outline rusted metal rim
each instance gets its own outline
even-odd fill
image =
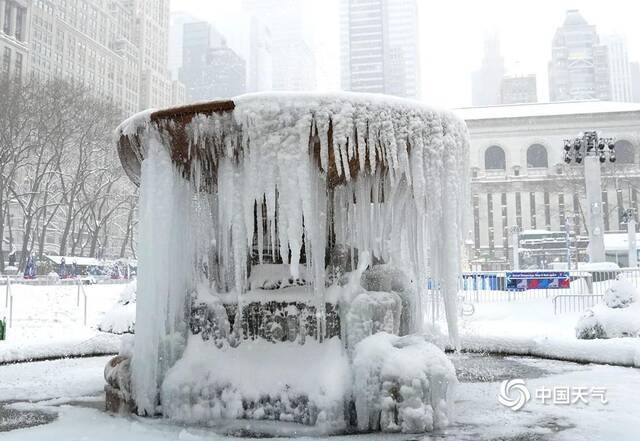
[[[176,163],[185,162],[187,143],[184,128],[196,115],[209,115],[215,113],[233,112],[235,105],[233,100],[218,100],[170,108],[153,112],[150,116],[150,122],[157,127],[162,126],[167,126],[167,122],[171,121],[176,123],[171,134],[172,150],[172,158]],[[120,132],[117,144],[117,150],[123,169],[131,181],[136,185],[140,185],[141,165],[144,155],[140,132],[133,135],[124,135]]]

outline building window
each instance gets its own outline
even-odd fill
[[[618,221],[618,228],[621,232],[622,231],[624,230],[623,219],[624,209],[623,194],[622,189],[618,188],[616,194],[617,201]]]
[[[20,53],[16,53],[15,65],[15,69],[14,74],[16,78],[16,79],[20,79],[22,75],[23,63],[23,55]]]
[[[516,195],[516,222],[519,229],[522,229],[522,211],[521,194],[520,192],[516,192],[515,197]]]
[[[530,192],[530,209],[531,227],[533,230],[537,229],[536,214],[536,201],[535,194],[534,192]]]
[[[501,197],[501,207],[502,215],[503,237],[503,248],[504,258],[507,259],[508,247],[508,234],[503,230],[507,228],[508,224],[507,201],[507,194],[502,192]]]
[[[23,24],[24,14],[25,12],[23,8],[17,8],[16,14],[15,33],[15,38],[19,41],[24,41],[24,33]]]
[[[558,206],[560,223],[561,227],[564,226],[566,221],[565,216],[565,202],[564,195],[565,194],[562,193],[558,194]]]
[[[11,34],[10,33],[11,13],[11,3],[9,2],[5,2],[5,13],[3,27],[3,32],[7,35]]]
[[[494,238],[494,230],[493,207],[493,200],[492,195],[490,192],[487,196],[488,220],[489,242],[489,249],[491,250],[491,254],[493,254],[495,236]]]
[[[490,170],[506,170],[506,165],[505,152],[501,147],[497,146],[490,146],[485,152],[485,169]]]
[[[2,73],[6,75],[8,75],[10,71],[11,61],[11,50],[9,47],[5,47],[4,50],[2,64]]]
[[[480,199],[479,195],[473,195],[474,229],[474,237],[475,249],[478,250],[480,249],[480,220],[479,222],[480,212],[479,207]]]
[[[574,217],[575,222],[574,223],[574,227],[576,235],[579,235],[581,232],[581,223],[582,215],[581,217],[580,203],[578,195],[574,193],[573,197]]]
[[[550,230],[551,222],[550,198],[549,192],[545,192],[544,195],[545,218],[545,224],[546,228]]]
[[[543,145],[539,144],[533,144],[528,148],[527,153],[527,168],[548,168],[548,161],[547,150]]]
[[[609,212],[608,195],[606,190],[604,190],[601,195],[602,199],[602,214],[604,222],[604,226],[605,232],[610,231]]]
[[[631,164],[635,163],[635,149],[633,145],[629,142],[625,140],[620,140],[615,143],[615,148],[616,162],[623,164]]]

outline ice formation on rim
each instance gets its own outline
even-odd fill
[[[457,344],[456,295],[464,228],[463,217],[468,200],[468,141],[465,123],[449,112],[438,111],[411,101],[372,95],[349,94],[269,94],[245,95],[235,99],[233,111],[198,113],[185,126],[187,152],[178,158],[170,151],[169,131],[175,130],[175,121],[153,120],[149,111],[127,121],[118,128],[117,136],[139,137],[139,158],[142,162],[138,314],[157,319],[137,320],[132,374],[133,392],[139,410],[153,415],[160,383],[168,369],[179,359],[186,343],[185,315],[189,294],[204,277],[215,281],[215,291],[235,295],[239,306],[248,287],[248,255],[255,252],[261,264],[266,254],[289,265],[292,278],[298,279],[302,252],[305,256],[305,275],[311,281],[310,296],[318,307],[325,304],[328,283],[325,265],[330,242],[351,249],[352,269],[357,265],[356,256],[401,267],[412,276],[418,294],[411,298],[410,332],[421,332],[425,318],[423,301],[427,277],[439,288],[443,296],[450,339]],[[170,293],[185,292],[184,299]]]

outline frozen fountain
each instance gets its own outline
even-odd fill
[[[110,362],[105,371],[108,408],[112,410],[127,408],[141,415],[161,415],[179,423],[213,425],[222,420],[269,420],[313,426],[325,434],[349,430],[423,432],[447,426],[450,418],[455,372],[445,354],[427,335],[442,303],[451,345],[457,345],[456,290],[464,232],[463,216],[468,200],[468,141],[465,123],[449,112],[436,111],[412,101],[370,95],[348,94],[323,95],[269,93],[138,114],[118,127],[118,152],[128,176],[140,187],[139,262],[136,329],[134,346]]]

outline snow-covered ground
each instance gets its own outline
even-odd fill
[[[595,340],[577,340],[575,326],[583,312],[555,314],[552,297],[506,302],[474,303],[475,313],[461,321],[462,348],[471,350],[542,356],[586,362],[598,362],[640,367],[640,338],[619,338]]]
[[[500,440],[635,441],[640,438],[637,416],[640,412],[640,404],[635,392],[640,389],[640,369],[595,365],[579,365],[571,363],[515,357],[504,358],[462,354],[451,356],[462,380],[457,389],[455,423],[445,431],[434,434],[440,440]],[[0,431],[3,418],[2,402],[18,401],[3,408],[18,411],[36,411],[52,413],[58,417],[49,424],[12,431],[1,435],[2,440],[109,440],[223,440],[274,431],[274,424],[244,422],[223,424],[213,428],[185,427],[171,424],[164,420],[111,415],[100,410],[103,399],[102,390],[104,383],[101,373],[108,357],[38,362],[0,367]],[[586,387],[604,387],[607,404],[601,404],[599,399],[590,398],[589,404],[542,404],[534,395],[536,390],[567,386],[571,388]],[[522,410],[512,411],[498,402],[501,381],[511,377],[525,379],[532,397]],[[331,437],[334,441],[385,440],[416,439],[405,435],[371,434],[366,435]],[[279,423],[279,433],[295,436],[309,435],[304,427]]]
[[[102,333],[96,330],[97,325],[104,315],[117,301],[125,285],[118,284],[110,285],[86,285],[81,288],[78,302],[78,286],[60,285],[39,286],[12,284],[11,291],[13,302],[13,316],[12,325],[7,330],[6,341],[0,341],[0,363],[35,358],[70,355],[113,353],[118,351],[120,338],[111,334]],[[6,286],[0,286],[0,317],[6,317],[9,322],[9,309],[6,305]],[[86,327],[84,321],[86,293]]]

